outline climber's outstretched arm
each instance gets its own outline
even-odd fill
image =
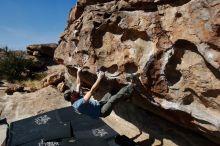
[[[84,97],[84,99],[86,102],[89,101],[89,100],[96,90],[100,82],[104,76],[104,72],[100,71],[97,76],[97,80],[96,81],[91,88],[89,92],[88,91]]]
[[[83,68],[78,66],[77,69],[77,74],[76,85],[77,83],[76,88],[76,92],[80,93],[81,83],[81,77],[80,73],[81,73]]]

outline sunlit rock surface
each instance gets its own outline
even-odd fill
[[[63,94],[61,93],[55,88],[51,86],[47,86],[49,87],[43,88],[35,92],[22,94],[23,93],[16,92],[12,95],[7,95],[0,97],[0,116],[2,117],[6,117],[9,123],[22,119],[36,115],[42,113],[56,109],[62,108],[70,105],[70,103],[65,101],[63,97]]]
[[[49,65],[53,65],[54,64],[53,55],[54,57],[54,52],[57,47],[57,44],[55,43],[50,43],[46,44],[35,44],[29,45],[26,47],[27,51],[26,59],[28,59],[32,60],[33,64],[32,65],[32,70],[41,70],[45,68]]]
[[[55,58],[58,63],[65,64],[68,68],[70,74],[75,76],[75,69],[68,66],[78,64],[88,66],[87,72],[83,74],[83,82],[88,86],[93,84],[97,67],[106,71],[107,80],[103,81],[103,87],[100,92],[100,96],[112,88],[120,88],[127,82],[126,78],[127,74],[132,73],[137,76],[140,87],[141,95],[137,95],[132,98],[131,102],[141,108],[152,112],[179,125],[193,130],[204,135],[211,140],[220,143],[220,42],[220,0],[214,0],[118,0],[78,0],[77,5],[70,12],[67,25],[63,33],[60,38],[59,44],[55,52]]]

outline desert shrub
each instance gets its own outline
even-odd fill
[[[21,80],[31,75],[31,71],[30,68],[32,65],[32,61],[27,59],[25,59],[24,55],[22,53],[18,53],[11,51],[5,50],[6,52],[4,56],[0,58],[0,73],[2,77],[3,78],[7,80],[13,82],[11,81],[17,80]]]

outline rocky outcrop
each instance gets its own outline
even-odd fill
[[[24,87],[21,85],[12,85],[6,88],[8,89],[4,90],[6,91],[4,92],[8,94],[11,95],[15,92],[24,92]]]
[[[41,82],[42,87],[45,87],[50,85],[57,86],[57,89],[62,92],[66,89],[66,86],[64,82],[65,78],[65,74],[66,70],[65,66],[61,65],[54,65],[52,66],[48,66],[48,70],[46,72],[47,76],[42,79]]]
[[[211,142],[202,136],[194,132],[187,130],[168,121],[154,114],[147,112],[143,110],[131,103],[127,102],[124,102],[116,105],[114,112],[110,113],[112,114],[102,120],[107,123],[107,124],[121,135],[125,135],[136,142],[141,146],[196,146],[217,146],[217,144]]]
[[[42,113],[52,110],[57,109],[71,105],[70,104],[70,103],[65,101],[63,97],[63,94],[58,91],[58,90],[51,86],[50,86],[43,88],[35,92],[22,94],[18,92],[16,92],[12,95],[7,95],[0,97],[0,116],[2,117],[6,117],[9,123],[22,119],[36,115]]]
[[[53,43],[49,43],[51,44],[35,44],[27,46],[27,53],[31,55],[42,56],[40,55],[44,56],[45,56],[45,55],[50,57],[53,58],[55,49],[57,48],[57,44]]]
[[[220,144],[220,43],[219,35],[220,25],[220,2],[217,0],[178,0],[174,1],[170,0],[106,0],[102,1],[98,0],[78,0],[77,6],[72,9],[69,15],[67,27],[61,36],[59,44],[55,52],[56,61],[67,66],[70,74],[74,76],[76,70],[71,68],[69,65],[79,64],[90,67],[83,75],[83,82],[88,86],[92,85],[95,79],[95,74],[97,67],[101,68],[106,71],[107,80],[103,81],[104,88],[100,90],[100,95],[115,87],[119,88],[125,84],[127,74],[135,74],[140,88],[141,94],[137,95],[132,98],[132,103],[146,110],[153,112],[158,115],[181,126],[195,131]]]
[[[57,86],[57,88],[60,92],[64,92],[67,88],[67,87],[64,82],[60,82]]]
[[[26,58],[32,60],[33,62],[33,67],[31,67],[35,70],[43,69],[45,66],[49,65],[54,64],[53,60],[54,52],[57,47],[57,44],[53,43],[49,43],[51,44],[35,44],[27,46],[27,54]]]
[[[65,77],[64,76],[64,72],[56,72],[52,74],[49,74],[48,76],[43,79],[42,80],[43,87],[45,87],[51,85],[57,85],[63,81],[64,81]]]

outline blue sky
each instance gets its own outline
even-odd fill
[[[63,32],[65,27],[67,23],[67,19],[70,9],[76,4],[76,0],[0,0],[0,47],[3,47],[7,45],[10,49],[21,49],[25,50],[27,45],[33,44],[44,43],[53,43],[53,42],[57,43],[59,39],[60,34]]]

